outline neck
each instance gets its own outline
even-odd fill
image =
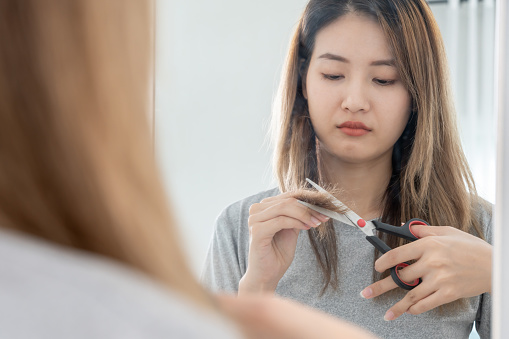
[[[326,170],[324,174],[330,184],[337,184],[343,192],[340,198],[348,207],[364,219],[369,220],[375,218],[380,217],[382,212],[382,200],[387,189],[392,171],[392,149],[389,153],[368,162],[358,163],[345,162],[330,154],[322,151],[322,160],[323,166]]]

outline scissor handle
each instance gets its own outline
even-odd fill
[[[411,290],[423,281],[420,278],[415,280],[411,283],[407,283],[400,278],[398,271],[403,268],[408,266],[411,264],[404,262],[406,263],[401,263],[395,266],[390,269],[391,276],[394,282],[400,287],[406,290]],[[367,236],[366,239],[376,248],[382,253],[386,253],[392,249],[382,241],[382,240],[375,236]]]
[[[396,236],[410,241],[414,241],[420,238],[414,234],[411,229],[411,225],[425,225],[430,226],[427,222],[421,219],[417,218],[411,219],[401,226],[395,226],[383,223],[379,221],[374,220],[373,222],[375,225],[376,229],[387,234],[391,234]]]
[[[401,226],[394,226],[377,221],[373,221],[377,230],[403,238],[410,241],[414,241],[420,238],[412,232],[411,227],[413,225],[430,225],[425,221],[418,218],[413,218]],[[408,283],[402,280],[399,275],[399,270],[410,265],[411,264],[404,262],[406,263],[401,263],[395,266],[390,269],[392,279],[398,286],[406,290],[410,290],[414,288],[422,282],[420,278]],[[392,249],[377,237],[373,236],[374,237],[366,237],[371,243],[383,253],[385,253]]]
[[[417,286],[422,282],[421,278],[415,279],[413,282],[409,283],[402,280],[399,275],[399,270],[410,265],[409,263],[405,262],[406,263],[401,263],[395,266],[390,269],[392,279],[398,286],[406,290],[411,290]],[[407,222],[399,228],[400,230],[398,236],[411,241],[419,240],[419,237],[412,232],[411,227],[413,225],[425,225],[430,226],[427,222],[421,219],[413,218]]]
[[[399,275],[399,270],[410,265],[409,263],[400,263],[390,269],[391,276],[394,282],[400,287],[406,290],[410,290],[414,288],[419,285],[422,281],[420,277],[412,282],[413,283],[408,283],[402,280]]]

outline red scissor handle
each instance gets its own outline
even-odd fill
[[[416,225],[429,225],[426,221],[416,218],[410,220],[401,226],[395,226],[387,224],[374,220],[373,222],[377,230],[386,233],[411,241],[419,240],[419,237],[411,231],[411,226]],[[420,278],[408,283],[402,280],[399,275],[399,270],[410,265],[409,263],[400,263],[390,269],[392,280],[400,287],[407,290],[411,290],[422,282]],[[385,253],[391,250],[391,248],[376,236],[366,236],[366,239],[376,248],[381,252]]]
[[[403,281],[399,275],[399,270],[406,267],[410,265],[411,264],[405,263],[400,263],[390,269],[392,280],[400,287],[407,290],[410,290],[414,288],[422,282],[423,281],[419,278],[410,283]]]
[[[410,265],[411,264],[404,262],[406,263],[401,263],[391,268],[391,276],[395,283],[400,287],[407,290],[411,290],[417,286],[423,281],[419,278],[410,283],[402,280],[399,274],[400,270]],[[402,227],[401,225],[402,230],[400,230],[408,235],[408,240],[414,241],[420,239],[417,235],[412,232],[411,225],[425,225],[430,226],[427,222],[421,219],[414,218],[405,223]]]

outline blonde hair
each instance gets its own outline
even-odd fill
[[[14,0],[0,2],[0,110],[0,221],[2,226],[31,234],[65,246],[100,254],[145,272],[201,305],[209,305],[210,299],[191,274],[176,238],[175,224],[154,159],[154,152],[147,119],[149,75],[153,46],[151,37],[153,9],[150,1],[98,0],[66,1]]]
[[[306,186],[305,178],[324,184],[330,184],[322,173],[319,144],[310,121],[307,103],[302,90],[302,84],[312,53],[316,35],[322,29],[344,15],[351,13],[373,17],[380,25],[388,41],[401,77],[412,99],[411,117],[402,135],[394,147],[393,156],[393,172],[384,198],[381,202],[382,221],[396,225],[412,218],[426,219],[431,225],[452,225],[463,231],[470,232],[482,237],[481,225],[478,215],[481,202],[477,195],[474,182],[461,146],[449,87],[446,56],[438,26],[425,0],[311,0],[304,11],[291,41],[274,113],[274,127],[276,144],[274,156],[275,168],[281,192],[292,191]],[[337,252],[335,232],[330,222],[316,230],[308,232],[311,244],[322,269],[324,280],[324,291],[330,285],[337,288]],[[404,244],[402,240],[394,236],[381,234],[391,248]]]

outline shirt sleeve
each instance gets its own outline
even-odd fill
[[[220,214],[216,221],[213,235],[210,244],[201,276],[202,283],[213,292],[223,292],[236,293],[238,290],[238,285],[240,280],[246,271],[249,239],[249,230],[247,221],[249,216],[248,212],[244,211],[243,203],[239,202],[228,207]]]
[[[480,303],[475,322],[476,329],[481,339],[487,339],[491,338],[491,295],[488,293],[483,293],[480,298]],[[489,208],[484,212],[482,216],[484,227],[484,234],[486,241],[492,244],[493,242],[492,234],[493,226],[493,206],[489,203]]]
[[[475,325],[478,333],[481,339],[487,339],[491,338],[491,297],[489,293],[484,293],[480,299],[480,304],[476,318]]]

